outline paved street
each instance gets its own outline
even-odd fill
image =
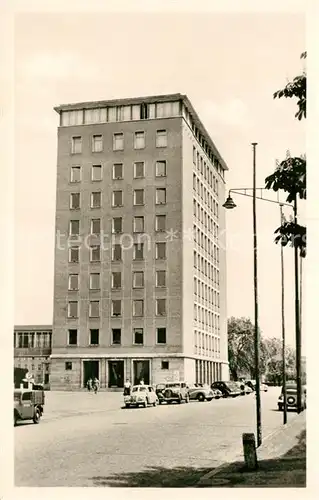
[[[87,393],[53,393],[47,392],[45,413],[40,424],[20,423],[15,429],[15,486],[154,486],[191,486],[203,475],[241,450],[241,437],[243,432],[255,432],[255,398],[253,394],[233,399],[225,399],[202,403],[195,402],[179,405],[164,405],[154,408],[122,409],[122,394],[103,392],[96,395]],[[270,388],[269,393],[262,393],[263,437],[267,436],[282,424],[282,414],[275,409],[280,388]],[[290,413],[288,419],[294,418],[296,414]]]

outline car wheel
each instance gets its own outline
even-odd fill
[[[36,408],[35,411],[33,419],[33,422],[36,424],[38,424],[40,421],[41,414],[39,408]]]
[[[283,406],[282,405],[278,405],[278,410],[281,411],[283,410]]]
[[[17,424],[18,417],[16,413],[14,411],[14,426],[18,425]]]
[[[198,395],[197,398],[199,402],[201,402],[205,401],[205,398],[204,393],[203,395],[202,393]]]
[[[144,408],[146,408],[148,404],[148,402],[146,399],[143,404]]]
[[[181,404],[183,399],[182,396],[183,395],[180,395],[178,400],[176,401],[180,404]]]
[[[129,402],[128,404],[127,402],[125,405],[126,408],[129,408],[130,406]]]
[[[185,403],[189,403],[189,395],[187,394],[185,399]]]
[[[210,401],[208,402],[212,401],[213,398],[207,398],[207,401]]]
[[[153,406],[156,407],[157,406],[157,402],[156,399],[153,403]]]

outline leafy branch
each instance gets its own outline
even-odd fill
[[[280,98],[284,97],[286,98],[290,98],[294,97],[298,99],[297,102],[298,110],[294,116],[300,120],[306,117],[306,109],[307,87],[307,76],[304,71],[303,74],[295,77],[292,81],[287,83],[287,84],[284,88],[277,91],[273,94],[273,98]],[[307,58],[307,52],[303,52],[301,55],[302,60]]]

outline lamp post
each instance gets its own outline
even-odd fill
[[[258,325],[258,282],[257,265],[258,261],[257,256],[257,234],[256,211],[256,199],[280,205],[281,213],[283,206],[288,206],[294,208],[291,204],[268,199],[263,197],[262,193],[266,188],[256,188],[256,147],[257,143],[252,143],[253,149],[253,188],[239,188],[230,190],[226,201],[222,206],[227,209],[232,209],[237,206],[231,196],[231,192],[241,195],[253,198],[253,232],[254,254],[254,307],[255,333],[254,338],[256,390],[256,414],[257,436],[257,447],[262,443],[261,411],[260,387],[260,337]],[[282,342],[283,348],[282,352],[283,368],[283,376],[285,380],[285,334],[284,311],[284,286],[283,249],[281,246],[282,256],[281,265],[282,273],[281,277],[282,293]],[[284,386],[284,424],[287,420],[285,385]],[[298,302],[298,323],[300,327],[299,318],[299,299]],[[297,325],[297,300],[296,302],[296,327]],[[256,195],[257,190],[261,192],[261,196]],[[301,397],[301,377],[300,379],[300,399]],[[298,274],[295,273],[296,279],[298,283]],[[297,376],[297,392],[298,390],[298,375]],[[247,191],[252,191],[252,194],[248,194]],[[298,356],[297,358],[297,366],[298,364]],[[301,368],[299,372],[301,374]]]
[[[285,350],[286,346],[285,345],[285,309],[284,278],[284,266],[283,241],[281,241],[281,294],[282,308],[281,306],[282,312],[282,365],[283,363],[282,372],[282,389],[284,401],[283,404],[283,424],[287,424],[287,412],[286,389],[286,369]],[[281,226],[284,222],[283,209],[283,205],[280,203],[280,216]]]
[[[298,248],[296,244],[294,244],[294,256],[295,278],[295,319],[296,341],[296,372],[297,394],[297,411],[299,414],[302,410],[302,406],[301,395],[302,391],[301,376],[301,329],[300,318],[299,289],[299,279],[298,252]],[[294,224],[297,225],[297,197],[295,194],[294,205]]]
[[[254,266],[254,344],[255,366],[256,392],[256,414],[257,436],[257,447],[261,446],[262,440],[261,413],[260,382],[260,337],[258,321],[258,271],[257,265],[258,261],[257,248],[257,230],[256,207],[256,149],[257,143],[252,143],[253,149],[253,184],[252,193],[253,201],[253,244]],[[236,208],[236,205],[230,195],[230,190],[229,195],[223,206],[228,209]]]

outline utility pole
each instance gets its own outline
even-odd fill
[[[258,274],[257,261],[258,263],[257,254],[257,232],[256,209],[256,149],[257,143],[252,143],[253,149],[253,236],[254,258],[254,307],[255,329],[254,343],[255,345],[255,367],[256,389],[256,414],[257,436],[257,448],[262,444],[261,415],[260,383],[260,375],[259,371],[260,365],[260,340],[258,318]]]
[[[282,315],[282,365],[283,363],[282,372],[282,389],[284,401],[283,404],[283,424],[287,424],[287,412],[286,389],[286,371],[285,348],[285,304],[284,281],[284,265],[283,240],[281,240],[281,293],[282,305],[281,309]],[[281,225],[283,225],[284,221],[283,208],[282,204],[280,204],[280,209]]]
[[[300,285],[299,280],[299,264],[298,247],[294,240],[294,257],[295,279],[295,320],[296,342],[296,372],[297,394],[297,412],[300,413],[302,409],[302,405],[301,396],[302,392],[301,375],[301,340],[300,317],[299,288]],[[297,227],[297,194],[295,194],[294,205],[294,223]]]

